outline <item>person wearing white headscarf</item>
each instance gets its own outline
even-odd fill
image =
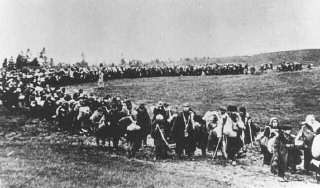
[[[313,115],[307,115],[305,122],[302,122],[303,125],[297,135],[295,139],[295,145],[299,147],[304,150],[304,168],[308,173],[310,166],[310,162],[312,159],[311,147],[312,145],[313,139],[317,132],[319,132],[320,124],[319,122],[315,120],[315,116]]]
[[[269,126],[266,126],[266,129],[264,135],[265,136],[268,138],[272,138],[276,136],[278,136],[279,132],[278,134],[279,128],[278,130],[279,126],[279,119],[275,117],[273,117],[270,119]]]
[[[313,115],[307,115],[305,123],[312,127],[313,132],[315,132],[315,133],[319,130],[320,126],[320,123],[319,122],[315,120],[315,116]]]
[[[128,144],[127,153],[128,151],[128,157],[135,157],[136,154],[139,150],[141,146],[142,141],[141,132],[141,126],[139,125],[137,125],[137,120],[138,112],[135,110],[133,110],[130,116],[129,116],[132,122],[127,128],[127,136],[126,136]]]

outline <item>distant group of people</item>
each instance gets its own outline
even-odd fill
[[[281,71],[285,72],[290,71],[299,71],[303,69],[302,66],[302,64],[298,62],[281,62],[280,65],[277,66],[277,71]],[[309,66],[308,64],[308,68],[312,68]]]
[[[171,76],[193,76],[216,75],[227,75],[250,74],[255,74],[258,72],[262,73],[268,70],[273,70],[273,64],[272,63],[266,64],[257,67],[239,64],[215,64],[197,65],[199,66],[192,65],[158,66],[146,66],[126,67],[118,66],[110,67],[106,67],[102,69],[104,76],[105,80],[111,79],[130,78],[154,77]],[[280,66],[276,67],[278,71],[297,71],[302,70],[302,64],[297,62],[283,62]]]
[[[248,69],[248,65],[243,66],[242,64],[228,64],[224,65],[212,64],[205,65],[201,65],[197,66],[191,65],[185,65],[163,66],[146,66],[124,67],[122,66],[106,67],[102,69],[105,75],[105,79],[124,78],[132,78],[151,77],[174,76],[190,76],[213,75],[223,75],[240,74],[244,74],[245,70]]]
[[[86,66],[71,65],[67,65],[63,67],[54,67],[53,64],[46,64],[47,60],[45,49],[45,47],[40,54],[39,59],[45,62],[39,63],[47,68],[40,68],[38,63],[36,67],[31,62],[29,48],[25,54],[22,52],[19,54],[15,62],[12,57],[10,59],[8,63],[6,58],[2,66],[8,70],[28,72],[28,66],[35,67],[42,73],[45,74],[45,78],[49,77],[53,74],[62,82],[68,85],[78,83],[74,80],[84,79],[91,80],[98,80],[97,76],[102,74],[105,81],[110,79],[133,78],[156,77],[179,76],[193,76],[216,75],[227,75],[250,74],[264,73],[268,70],[285,71],[297,71],[302,70],[302,64],[298,62],[282,62],[274,68],[272,63],[265,64],[258,66],[249,66],[248,64],[234,63],[224,64],[210,63],[202,65],[160,65],[156,66],[142,65],[133,65],[131,66],[125,65],[106,67],[90,67],[85,63]],[[54,78],[49,82],[55,82]],[[88,75],[91,78],[87,78]],[[51,83],[53,86],[55,83]]]

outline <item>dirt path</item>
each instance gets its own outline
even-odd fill
[[[320,187],[315,182],[314,177],[303,175],[286,173],[289,182],[279,182],[278,177],[274,176],[270,173],[270,167],[262,165],[262,157],[259,153],[258,148],[250,148],[246,157],[239,160],[237,166],[231,166],[229,162],[221,158],[219,152],[219,158],[212,162],[210,155],[206,158],[202,158],[198,149],[196,153],[195,161],[181,160],[183,161],[173,159],[157,161],[153,161],[153,147],[146,148],[138,153],[137,159],[130,159],[126,157],[125,151],[114,152],[109,150],[102,149],[95,146],[93,137],[81,137],[62,132],[58,132],[50,125],[44,122],[40,122],[36,120],[23,122],[19,116],[12,115],[0,118],[2,125],[0,128],[1,132],[0,145],[0,187],[59,187],[63,186],[78,187],[97,187],[94,185],[102,185],[99,187],[221,187],[270,187],[274,188],[279,187]],[[149,145],[152,145],[152,139],[149,139]]]
[[[309,177],[305,175],[293,174],[287,172],[286,175],[288,182],[280,182],[278,177],[271,174],[270,167],[262,164],[262,160],[256,151],[250,151],[247,157],[239,160],[239,164],[235,166],[230,165],[230,162],[227,162],[222,159],[218,159],[212,162],[210,159],[198,161],[165,162],[157,162],[156,167],[165,173],[174,174],[179,177],[188,176],[201,181],[203,187],[210,187],[210,183],[216,184],[222,187],[241,187],[246,188],[250,187],[254,188],[261,187],[271,187],[275,188],[278,187],[319,187],[319,184],[316,184],[314,177]]]

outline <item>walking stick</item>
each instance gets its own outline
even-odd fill
[[[165,138],[158,124],[156,125],[156,129],[158,129],[160,133],[162,139],[165,143],[168,148],[172,149],[176,147],[176,145],[174,144],[169,144]]]
[[[214,154],[213,152],[212,160],[214,160],[215,156],[216,156],[219,145],[221,141],[222,137],[220,137],[218,141],[218,143],[216,147]]]
[[[221,136],[218,141],[218,144],[217,144],[215,152],[214,152],[212,160],[214,160],[215,156],[216,156],[219,145],[224,135],[223,136],[223,132],[224,126],[226,122],[226,118],[222,120],[222,121]]]
[[[253,141],[252,136],[251,125],[251,121],[249,124],[249,131],[250,135],[251,147],[253,147]]]

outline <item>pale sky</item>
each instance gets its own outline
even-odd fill
[[[42,47],[46,47],[48,57],[53,57],[56,63],[61,61],[66,62],[73,62],[81,60],[81,53],[84,52],[89,63],[106,62],[118,62],[122,56],[126,59],[134,59],[147,60],[159,58],[164,60],[168,58],[175,59],[186,57],[215,57],[241,55],[247,55],[265,52],[311,48],[320,48],[320,0],[191,0],[41,0],[0,0],[0,62],[6,57],[17,56],[18,52],[30,48],[33,53],[40,52]]]

